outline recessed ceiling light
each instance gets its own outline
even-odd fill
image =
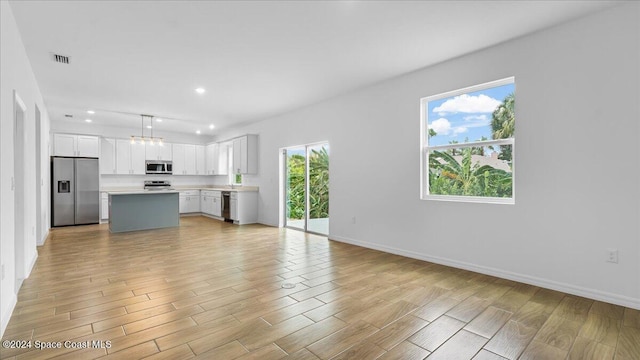
[[[162,122],[162,119],[160,118],[155,118],[154,120],[157,122]]]
[[[90,114],[95,114],[95,111],[91,110],[87,110],[87,113]]]
[[[93,121],[90,119],[85,119],[85,122],[90,123]]]
[[[197,129],[196,134],[201,134],[201,132],[202,131],[198,130]]]
[[[205,89],[201,87],[197,88],[194,90],[199,94],[203,94],[205,91]]]
[[[209,127],[209,129],[213,129],[216,127],[212,124],[210,124]]]
[[[152,126],[151,125],[147,125],[146,128],[148,129],[152,129]]]

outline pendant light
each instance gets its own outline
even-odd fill
[[[152,147],[156,142],[159,146],[163,146],[163,137],[153,137],[153,115],[147,115],[141,114],[141,135],[139,136],[131,135],[131,144],[135,144],[137,142],[144,145],[147,140]],[[144,125],[145,117],[148,117],[150,122],[150,136],[144,136]]]

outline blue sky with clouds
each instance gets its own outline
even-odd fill
[[[457,141],[464,144],[466,138],[470,141],[477,141],[483,136],[491,140],[491,124],[492,113],[498,105],[502,103],[505,97],[515,91],[515,85],[513,83],[500,86],[431,101],[427,105],[427,125],[429,129],[433,129],[438,134],[429,139],[429,145],[433,146],[449,144],[450,141]]]

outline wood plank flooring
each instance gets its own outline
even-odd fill
[[[255,225],[237,226],[202,217],[183,217],[179,228],[110,235],[107,225],[60,228],[52,230],[29,279],[25,280],[3,340],[31,340],[31,348],[0,350],[1,359],[401,359],[640,359],[640,311],[497,278],[340,243],[296,231]],[[35,349],[36,345],[61,343],[61,348]],[[297,285],[293,289],[283,288],[284,282]]]

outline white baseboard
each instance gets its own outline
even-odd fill
[[[330,235],[328,239],[362,247],[381,251],[416,259],[484,274],[541,287],[605,302],[640,310],[640,299],[620,295],[582,287],[569,284],[503,270],[445,258],[438,257],[379,244],[370,243],[344,237]]]
[[[9,304],[6,309],[6,310],[2,315],[1,322],[0,327],[1,325],[0,332],[0,338],[2,337],[10,319],[13,311],[17,302],[17,294],[11,294],[11,298],[9,300]],[[28,266],[28,270],[25,275],[25,279],[29,277],[34,267],[38,257],[38,252],[35,250],[30,260]]]
[[[34,267],[38,257],[38,253],[37,250],[35,250],[31,259],[28,266],[28,270],[26,274],[25,273],[25,278],[29,278],[30,275]]]
[[[11,296],[8,302],[10,302],[9,303],[4,312],[2,315],[1,319],[0,328],[0,338],[4,337],[4,333],[9,322],[13,311],[16,305],[17,301],[17,295],[15,294],[11,294]]]
[[[39,246],[43,246],[48,238],[49,233],[49,229],[47,229],[47,231],[43,234],[42,238],[38,240],[36,245]]]
[[[215,220],[224,221],[224,218],[213,215],[208,214],[204,213],[199,214],[204,217],[207,217]]]

